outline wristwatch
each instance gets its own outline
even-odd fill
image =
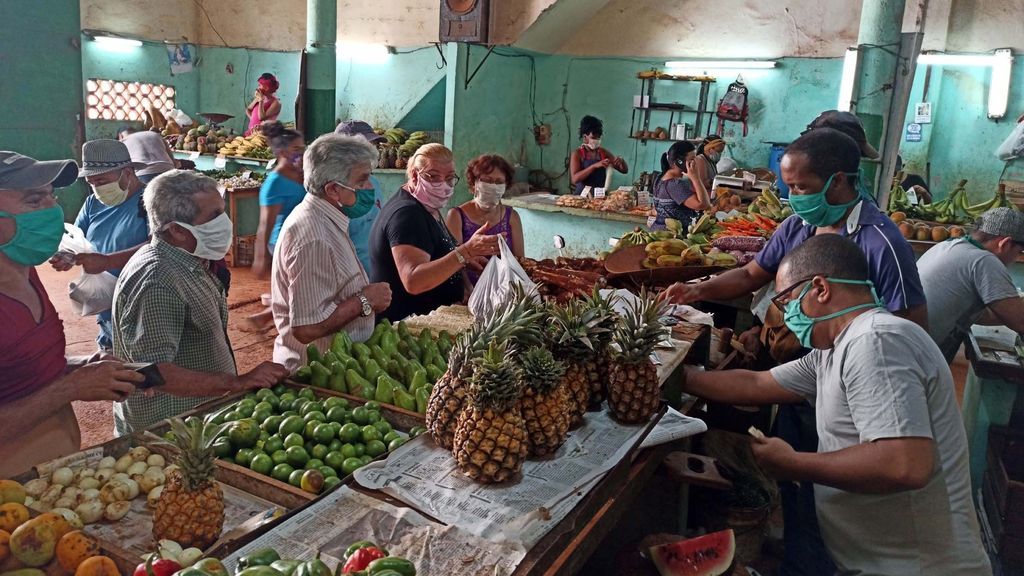
[[[359,292],[357,295],[361,304],[361,317],[367,317],[373,315],[373,309],[369,301],[363,293]]]
[[[466,261],[465,257],[461,254],[461,252],[458,247],[457,247],[453,250],[456,255],[456,257],[458,261],[461,265],[465,265]]]

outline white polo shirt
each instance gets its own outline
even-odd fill
[[[293,372],[306,363],[306,346],[295,339],[292,333],[294,327],[317,324],[325,320],[334,312],[338,303],[354,296],[368,285],[368,277],[359,260],[348,232],[349,220],[338,208],[321,198],[308,194],[285,220],[275,247],[272,277],[272,313],[279,334],[275,341],[273,360]],[[374,325],[374,316],[358,317],[344,327],[353,341],[362,342],[371,335]],[[314,342],[322,352],[328,349],[333,337],[333,333]]]

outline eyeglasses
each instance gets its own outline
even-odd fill
[[[793,284],[787,288],[776,293],[776,295],[771,299],[771,303],[779,310],[784,312],[786,304],[791,300],[790,295],[796,288],[814,279],[813,275],[812,277],[805,278]]]
[[[428,182],[434,184],[438,184],[442,182],[446,182],[449,185],[454,187],[461,179],[456,175],[452,175],[446,178],[440,175],[428,172],[419,172],[419,176]]]

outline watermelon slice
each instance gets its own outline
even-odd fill
[[[647,552],[662,576],[717,576],[726,572],[732,564],[735,551],[735,540],[733,530],[729,529],[682,541],[651,547]]]

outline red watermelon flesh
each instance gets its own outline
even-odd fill
[[[649,548],[649,556],[662,576],[717,576],[727,571],[733,562],[735,550],[735,540],[733,531],[729,529],[674,543],[656,546]]]

